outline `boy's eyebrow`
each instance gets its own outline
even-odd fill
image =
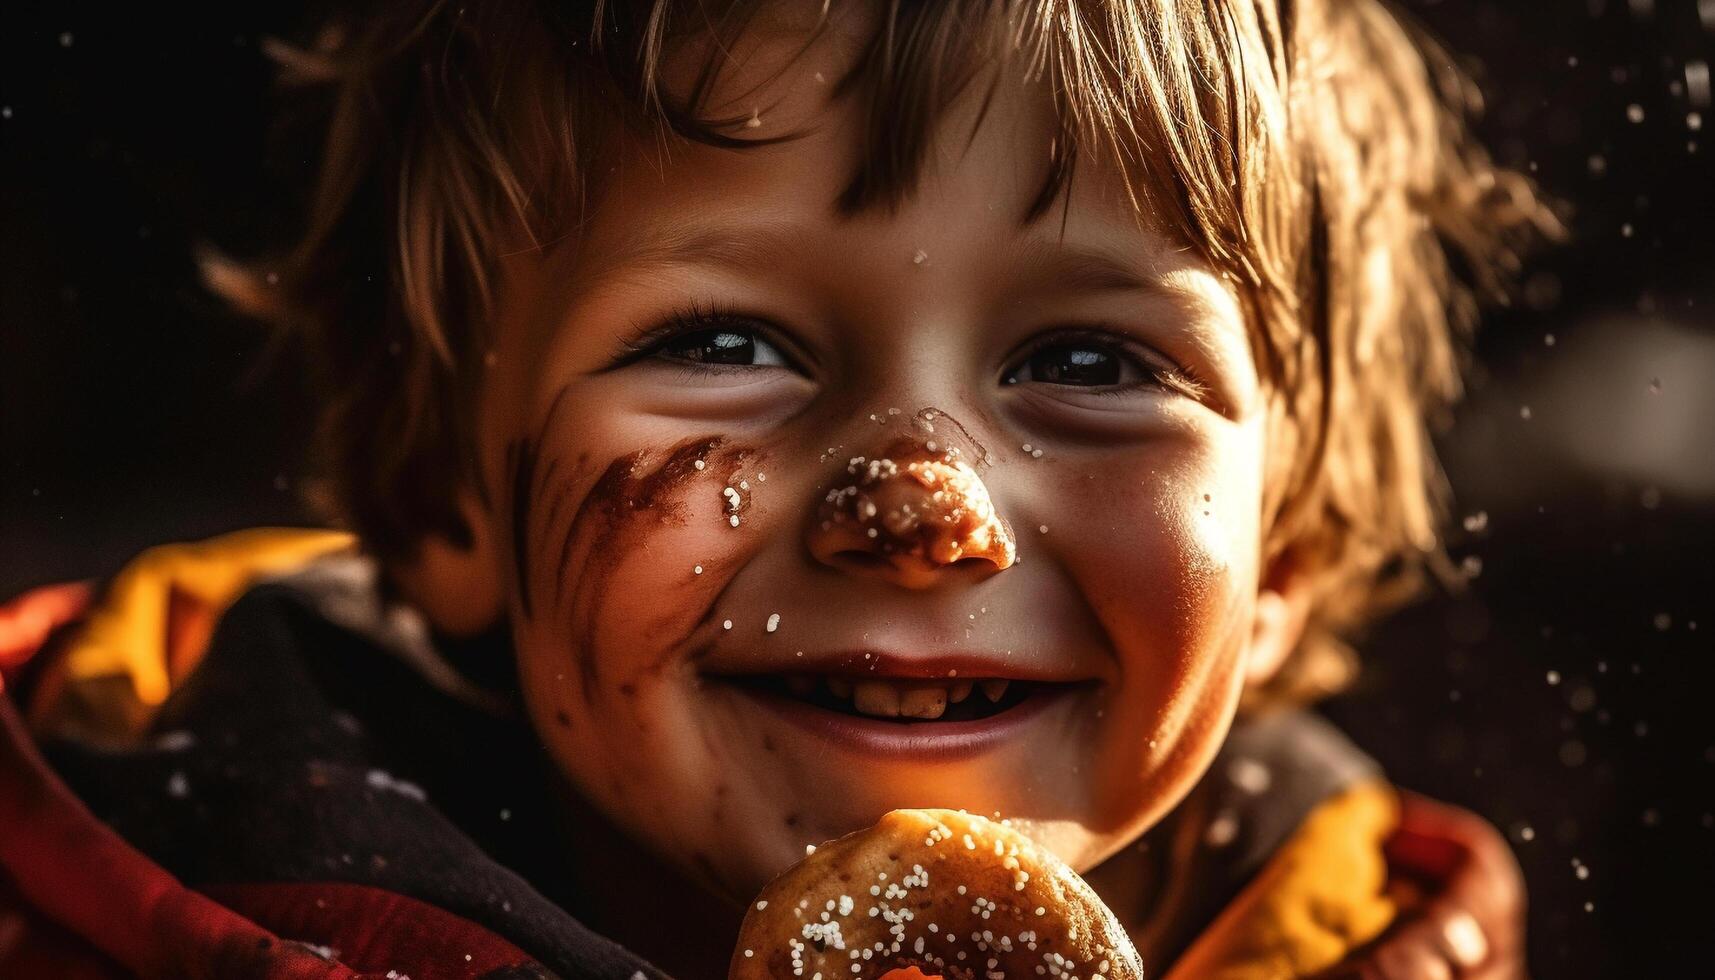
[[[609,268],[628,265],[655,266],[678,264],[715,264],[746,268],[764,260],[775,258],[792,247],[795,236],[791,222],[771,218],[747,220],[741,223],[715,221],[704,223],[658,223],[638,230],[616,248],[602,257],[601,265]]]
[[[1020,267],[1028,268],[1063,288],[1095,292],[1118,291],[1163,292],[1159,277],[1141,272],[1138,266],[1152,263],[1127,260],[1118,249],[1079,246],[1032,237],[1014,250],[1013,260]]]

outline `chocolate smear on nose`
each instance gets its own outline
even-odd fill
[[[845,539],[841,546],[856,550],[916,557],[932,565],[950,564],[966,557],[987,558],[1004,570],[1016,561],[1016,541],[1009,527],[997,514],[985,484],[971,464],[986,462],[986,451],[950,416],[927,408],[910,419],[910,432],[896,437],[876,456],[854,456],[847,461],[843,481],[836,481],[819,506],[818,518],[824,530]],[[947,428],[957,435],[949,446]]]

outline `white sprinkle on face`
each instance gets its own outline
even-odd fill
[[[706,462],[701,459],[696,459],[693,464],[695,469],[700,471],[706,468]]]
[[[762,900],[757,902],[755,907],[759,911],[764,910],[768,907],[768,903],[766,900]]]
[[[766,625],[766,631],[770,633],[774,632],[778,629],[781,617],[779,613],[773,613],[768,618]]]
[[[699,564],[694,566],[693,572],[698,575],[702,574],[704,570],[702,565]]]
[[[740,516],[737,514],[733,514],[729,516],[729,524],[733,527],[737,528],[740,524]]]
[[[1039,526],[1039,533],[1047,534],[1048,530],[1048,525],[1044,524]]]
[[[727,630],[731,630],[733,627],[733,623],[731,619],[727,619],[723,621],[723,629]]]

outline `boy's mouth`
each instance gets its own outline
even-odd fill
[[[1050,685],[1039,682],[992,677],[940,681],[890,678],[856,677],[840,674],[788,673],[735,678],[736,682],[767,694],[790,699],[821,709],[851,715],[908,722],[936,721],[955,722],[984,720],[1017,706]]]
[[[991,654],[907,655],[870,650],[794,656],[791,665],[750,663],[705,664],[704,678],[740,696],[747,706],[755,706],[799,729],[870,758],[885,757],[949,760],[995,749],[1020,737],[1044,712],[1059,706],[1070,707],[1100,686],[1100,678],[1035,666],[1021,658]]]

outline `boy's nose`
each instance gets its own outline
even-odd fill
[[[857,574],[881,578],[910,589],[930,588],[942,581],[954,566],[978,569],[985,575],[1010,567],[1016,559],[1016,541],[1008,524],[997,514],[985,484],[966,458],[968,452],[911,434],[886,445],[880,455],[853,457],[820,503],[809,530],[807,544],[814,557],[825,565]]]

